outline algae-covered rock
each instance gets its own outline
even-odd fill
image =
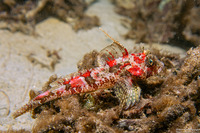
[[[198,46],[199,44],[200,33],[199,35],[200,29],[199,30],[200,24],[198,23],[200,19],[199,10],[200,9],[198,0],[192,1],[188,0],[184,1],[164,0],[139,0],[141,1],[133,0],[125,0],[127,1],[119,0],[112,0],[116,7],[116,11],[120,14],[128,17],[128,20],[122,22],[130,24],[130,29],[126,36],[128,38],[134,39],[138,42],[142,42],[149,43],[153,42],[166,43],[172,42],[181,45],[189,47],[192,45]]]

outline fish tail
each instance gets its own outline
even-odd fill
[[[30,102],[26,104],[20,108],[15,111],[12,115],[12,116],[14,119],[29,111],[33,109],[34,109],[40,105],[42,104],[38,101],[30,101]]]

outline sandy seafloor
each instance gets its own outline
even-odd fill
[[[48,80],[51,75],[56,74],[59,76],[68,74],[77,71],[76,64],[85,54],[95,49],[99,51],[108,45],[113,43],[96,27],[86,31],[82,30],[75,32],[69,24],[63,22],[53,18],[50,18],[36,25],[36,29],[37,37],[21,34],[23,33],[12,33],[6,30],[0,30],[0,130],[17,129],[15,130],[22,129],[31,130],[34,122],[29,112],[15,119],[12,120],[11,113],[29,101],[29,97],[28,93],[30,89],[39,91],[43,85]],[[127,33],[128,29],[121,25],[121,21],[124,17],[115,13],[113,5],[106,0],[99,0],[99,1],[90,6],[86,13],[89,15],[95,15],[99,17],[101,23],[101,27],[128,49],[132,48],[136,45],[133,40],[124,40],[123,35]],[[47,50],[58,50],[61,49],[58,53],[61,58],[60,62],[55,66],[55,70],[52,71],[45,67],[41,67],[41,65],[34,65],[27,59],[27,55],[34,54],[34,57],[48,65],[51,60],[46,55]],[[183,56],[186,54],[184,49],[168,45],[162,45],[156,44],[153,46],[177,53],[179,53]],[[7,112],[9,108],[9,113],[7,116]]]

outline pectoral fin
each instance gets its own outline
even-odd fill
[[[128,79],[122,79],[118,82],[115,84],[114,88],[116,96],[119,98],[121,106],[126,110],[131,107],[136,103],[134,102],[138,102],[140,97],[141,90],[139,86],[135,83],[137,82],[133,82],[131,79],[127,78]]]

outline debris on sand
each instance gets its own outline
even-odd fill
[[[29,1],[25,0],[2,0],[4,1],[0,1],[0,17],[1,21],[0,26],[1,29],[7,29],[13,32],[20,31],[26,34],[34,34],[34,29],[36,24],[51,16],[51,17],[55,17],[65,22],[72,24],[72,25],[76,31],[80,29],[90,29],[95,26],[99,26],[100,24],[99,19],[95,16],[88,16],[83,12],[96,0],[89,0],[91,1],[83,0],[55,0],[57,1],[49,0],[42,0],[38,1],[30,0]]]

